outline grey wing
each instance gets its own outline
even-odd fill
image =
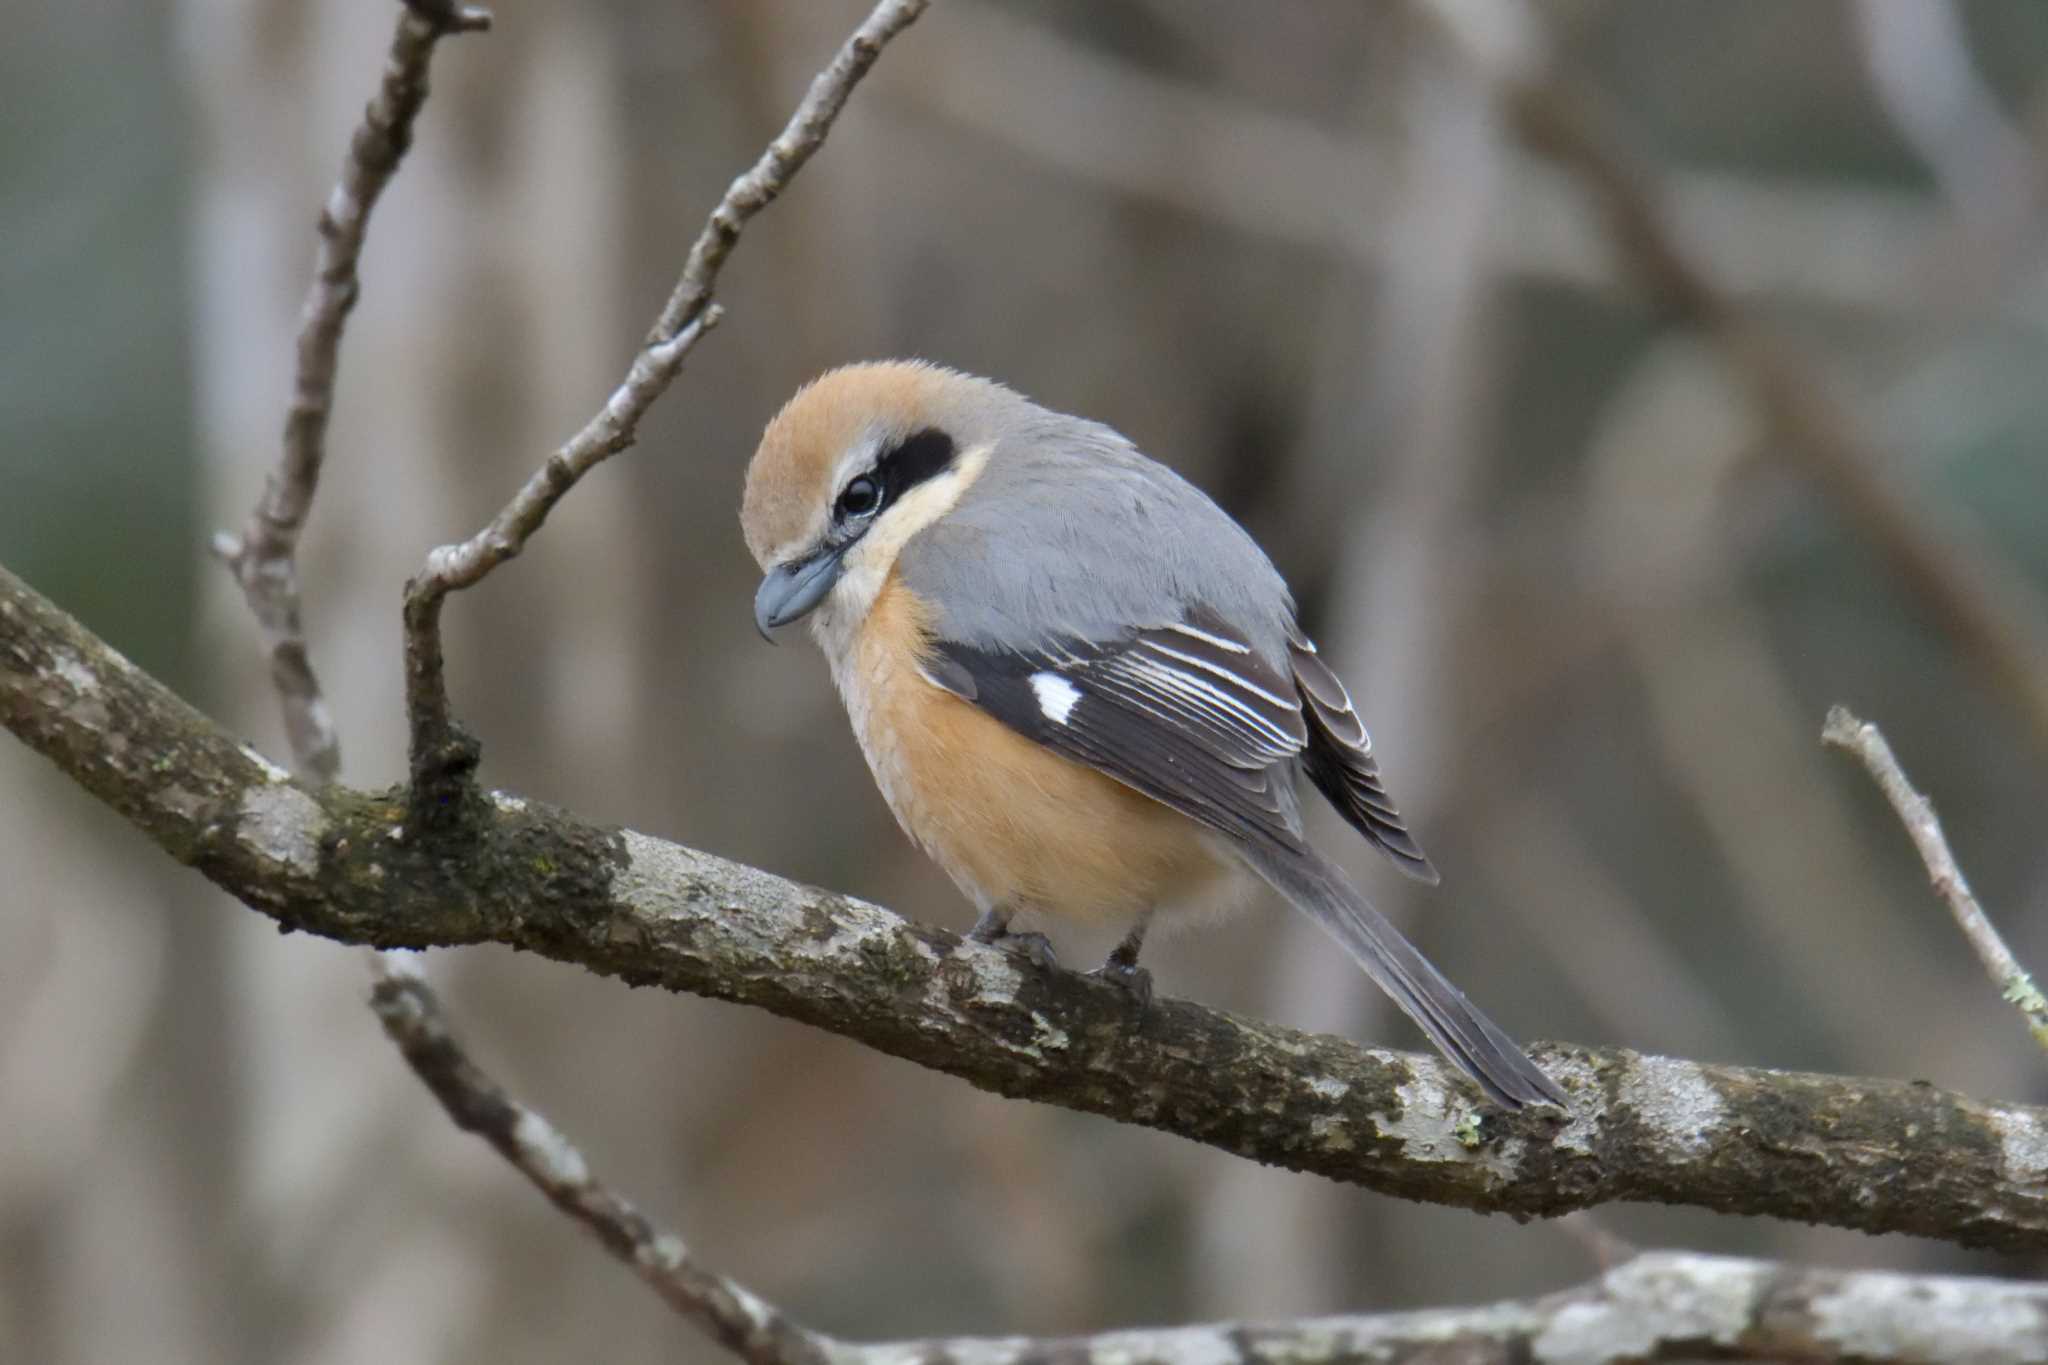
[[[1024,737],[1085,764],[1227,836],[1297,852],[1303,848],[1293,784],[1293,763],[1309,740],[1300,698],[1288,680],[1212,619],[1202,625],[1183,623],[1134,631],[1113,641],[1048,640],[1032,648],[984,649],[958,640],[935,639],[926,671],[931,681],[976,705]]]
[[[1289,656],[1294,680],[1304,701],[1309,736],[1302,762],[1311,779],[1345,819],[1409,875],[1434,885],[1440,876],[1412,838],[1382,782],[1369,735],[1357,715],[1345,686],[1321,659],[1314,643],[1296,631],[1290,631]]]
[[[1436,879],[1381,786],[1368,738],[1340,684],[1293,625],[1295,604],[1277,570],[1242,528],[1202,493],[1106,427],[1038,410],[1030,460],[994,456],[948,515],[906,543],[898,562],[908,586],[935,609],[934,679],[1018,731],[1226,833],[1300,847],[1300,825],[1291,782],[1298,762],[1352,824],[1412,875]]]

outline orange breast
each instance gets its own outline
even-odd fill
[[[1127,919],[1143,911],[1211,899],[1234,874],[1234,864],[1198,824],[1126,786],[1020,736],[974,706],[927,681],[915,665],[925,642],[927,614],[917,597],[892,576],[835,671],[855,731],[883,795],[905,831],[944,868],[980,909],[998,905],[1083,918]]]

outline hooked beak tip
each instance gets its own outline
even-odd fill
[[[799,619],[815,609],[824,599],[840,575],[839,555],[827,551],[799,563],[779,565],[766,573],[757,593],[754,605],[755,623],[760,634],[773,643],[772,629]]]

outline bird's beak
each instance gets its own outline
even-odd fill
[[[777,566],[767,573],[757,591],[754,607],[757,627],[764,639],[772,641],[771,629],[800,619],[818,606],[836,583],[842,571],[841,551],[824,550],[808,559]]]

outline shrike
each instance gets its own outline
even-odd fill
[[[1356,829],[1412,877],[1438,879],[1389,797],[1351,697],[1297,624],[1290,590],[1252,538],[1209,498],[1106,426],[1047,410],[1001,385],[921,362],[847,365],[804,386],[769,424],[747,474],[741,524],[764,576],[754,607],[761,632],[809,616],[878,787],[902,826],[980,910],[974,937],[1000,941],[1019,910],[1114,923],[1129,930],[1100,972],[1146,997],[1150,978],[1136,961],[1152,916],[1221,901],[1256,877],[1327,930],[1451,1060],[1503,1107],[1566,1103],[1564,1092],[1374,909],[1341,870],[1305,843],[1296,788],[1302,772]]]

